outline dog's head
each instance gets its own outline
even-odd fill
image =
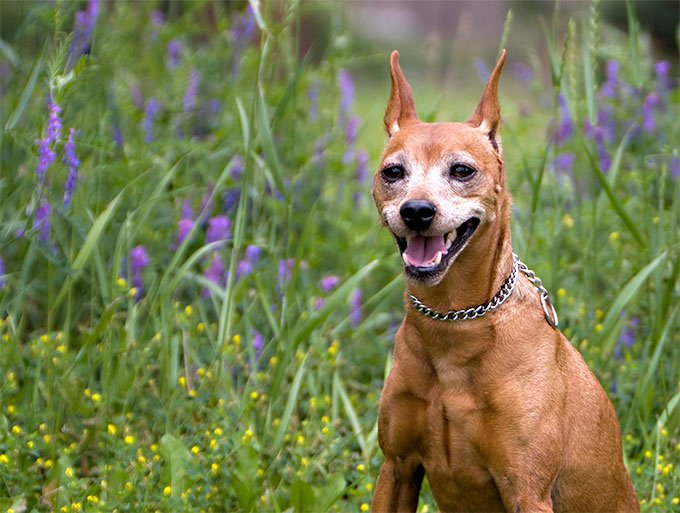
[[[475,242],[475,235],[498,218],[499,195],[505,194],[505,181],[499,135],[500,111],[497,92],[499,79],[505,58],[505,50],[491,75],[476,110],[465,123],[423,123],[417,117],[412,91],[401,70],[396,50],[390,58],[391,92],[384,119],[385,128],[389,137],[379,168],[374,178],[372,192],[382,222],[394,235],[404,263],[407,278],[420,285],[433,286],[440,282],[458,255]]]

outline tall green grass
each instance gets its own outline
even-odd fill
[[[378,228],[370,197],[370,178],[357,179],[365,148],[371,148],[369,170],[382,143],[380,115],[388,90],[361,81],[352,106],[344,69],[380,57],[350,54],[343,44],[329,45],[320,61],[297,55],[302,15],[299,3],[262,2],[250,16],[242,4],[214,2],[101,3],[86,55],[78,55],[83,33],[73,30],[79,3],[61,2],[14,5],[12,30],[2,35],[0,230],[0,511],[365,511],[381,459],[376,430],[377,404],[402,306],[400,266],[388,234]],[[600,24],[596,2],[588,18],[544,26],[546,50],[532,60],[547,63],[548,80],[537,66],[523,88],[515,87],[509,70],[503,82],[504,148],[514,207],[514,248],[550,288],[566,332],[608,390],[621,420],[626,458],[645,511],[671,511],[680,485],[679,379],[680,178],[676,174],[679,88],[663,89],[631,7],[629,39]],[[64,130],[42,189],[36,181],[40,139],[46,136],[49,100],[61,106]],[[80,164],[72,205],[61,204],[69,170],[62,161],[69,127],[76,128],[75,145]],[[621,63],[615,99],[603,94],[608,59]],[[231,221],[228,239],[209,241],[210,222],[223,215]],[[333,40],[342,34],[341,12],[328,5]],[[44,240],[39,210],[47,200],[51,206],[49,236]],[[644,126],[643,103],[655,92],[652,130]],[[143,245],[149,262],[141,271],[130,252]],[[217,283],[205,273],[219,256],[224,267]],[[602,146],[584,123],[611,130]],[[571,133],[557,142],[552,134],[569,117]],[[558,170],[558,157],[572,154],[570,169]],[[354,115],[359,117],[357,141],[349,136]],[[195,70],[201,75],[195,95],[190,94]],[[528,115],[520,115],[518,105],[531,99]],[[191,219],[180,241],[178,222]],[[336,287],[320,281],[328,275],[339,278]],[[509,15],[501,40],[513,32]],[[158,102],[156,116],[149,122],[152,99]],[[420,507],[435,508],[427,492]],[[509,49],[513,59],[523,60],[522,50]],[[611,116],[598,122],[598,110]]]

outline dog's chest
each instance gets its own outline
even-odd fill
[[[463,389],[439,391],[431,389],[426,400],[407,394],[400,394],[390,399],[388,430],[390,445],[398,457],[397,461],[411,461],[415,458],[424,468],[439,509],[456,511],[463,510],[503,511],[500,496],[491,475],[487,470],[481,450],[479,437],[483,430],[483,408],[478,398]]]
[[[431,401],[427,409],[428,426],[422,446],[422,463],[440,510],[464,510],[474,511],[480,508],[485,511],[495,511],[498,506],[502,512],[502,502],[492,477],[486,467],[481,445],[480,435],[483,431],[483,407],[479,399],[467,392],[459,390],[447,390],[436,395]]]

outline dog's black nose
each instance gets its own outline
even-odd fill
[[[427,229],[430,225],[436,212],[436,208],[435,205],[428,201],[422,200],[411,200],[404,203],[400,209],[400,214],[407,227],[416,231],[422,231]]]

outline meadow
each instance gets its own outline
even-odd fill
[[[368,511],[381,456],[377,443],[377,404],[403,306],[400,260],[389,234],[379,228],[369,185],[384,140],[380,115],[387,99],[387,52],[361,54],[350,44],[338,5],[326,5],[332,14],[331,41],[320,60],[299,54],[301,6],[298,2],[90,2],[4,3],[0,47],[0,512]],[[545,20],[543,48],[508,48],[512,59],[501,85],[505,158],[514,204],[513,249],[544,280],[559,313],[561,328],[593,369],[616,407],[624,437],[624,455],[645,512],[678,511],[680,496],[680,126],[677,63],[655,57],[629,3],[627,35],[603,24],[596,1],[581,18]],[[414,92],[424,120],[449,120],[470,114],[492,59],[467,78],[470,91],[445,108],[451,97]],[[357,80],[353,70],[367,61],[384,72],[384,81]],[[418,511],[437,510],[426,488]],[[498,48],[514,30],[510,15]]]

